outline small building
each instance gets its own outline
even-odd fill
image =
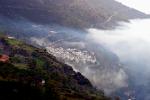
[[[11,39],[15,39],[15,37],[9,36],[6,38]]]

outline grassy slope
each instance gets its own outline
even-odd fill
[[[44,51],[44,50],[33,47],[22,42],[14,39],[8,39],[8,38],[4,36],[0,36],[0,42],[4,47],[5,48],[1,48],[3,53],[7,53],[10,57],[10,62],[8,63],[4,63],[0,62],[0,99],[6,100],[9,99],[14,99],[21,100],[19,99],[28,100],[36,100],[34,99],[41,100],[110,100],[106,97],[105,97],[102,91],[99,91],[93,88],[90,82],[79,73],[74,72],[72,68],[71,67],[60,62],[53,56]],[[45,80],[45,84],[41,84],[42,80]]]

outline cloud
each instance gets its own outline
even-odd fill
[[[0,28],[7,30],[11,32],[18,33],[15,35],[19,36],[24,39],[25,38],[25,36],[27,41],[43,47],[47,47],[49,53],[51,53],[59,59],[63,60],[64,62],[73,66],[74,70],[81,72],[81,73],[91,81],[94,86],[100,89],[104,89],[105,92],[109,93],[116,90],[117,89],[123,87],[125,87],[127,83],[126,82],[127,77],[126,74],[122,68],[120,68],[119,62],[117,57],[110,51],[106,49],[101,45],[96,43],[93,43],[93,38],[96,42],[99,36],[97,35],[96,34],[97,39],[93,37],[94,33],[90,38],[87,38],[87,33],[84,32],[79,30],[75,30],[68,28],[61,27],[56,25],[50,25],[48,26],[35,24],[26,20],[18,20],[14,21],[10,19],[2,18],[4,19],[0,20],[1,24]],[[28,36],[27,38],[26,35]]]
[[[104,31],[96,29],[90,29],[88,30],[89,34],[88,33],[87,38],[89,38],[95,42],[105,46],[105,47],[110,49],[111,50],[116,54],[117,54],[123,64],[125,64],[128,71],[130,73],[133,75],[134,75],[135,84],[147,84],[148,82],[147,80],[149,79],[150,67],[149,68],[150,62],[149,63],[150,57],[150,38],[149,40],[150,34],[149,28],[150,24],[150,19],[145,19],[143,20],[131,20],[130,23],[119,23],[123,25],[119,27],[115,30],[110,30]],[[140,76],[142,81],[139,82],[139,78]]]

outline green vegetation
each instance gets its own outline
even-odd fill
[[[53,56],[49,54],[44,50],[35,48],[20,41],[18,41],[14,39],[9,39],[6,37],[0,37],[0,42],[3,46],[8,48],[0,48],[8,54],[10,58],[9,62],[0,62],[0,99],[5,100],[15,99],[16,100],[110,100],[109,98],[105,97],[104,93],[93,88],[90,82],[84,77],[79,73],[74,72],[72,68],[69,66],[60,62]]]
[[[41,59],[37,58],[36,60],[36,64],[37,68],[41,69],[45,64],[45,62]]]
[[[24,45],[19,46],[22,48],[30,52],[32,52],[36,49],[28,45],[22,44]]]
[[[28,67],[28,65],[20,63],[18,63],[13,65],[16,65],[14,66],[20,69],[27,69]]]
[[[35,48],[29,45],[27,45],[21,41],[19,41],[15,39],[13,39],[5,38],[6,43],[11,46],[15,46],[16,47],[21,48],[29,52],[33,52],[35,49]]]
[[[18,46],[22,45],[22,42],[18,41],[14,39],[6,39],[7,43],[10,45],[14,46]]]
[[[21,63],[21,59],[19,57],[13,56],[15,57],[11,57],[10,60],[12,63]]]

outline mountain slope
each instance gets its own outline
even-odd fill
[[[31,100],[35,99],[40,100],[89,100],[109,100],[108,98],[104,96],[103,92],[99,91],[92,87],[91,83],[84,77],[79,73],[74,72],[72,68],[69,66],[60,62],[53,56],[49,54],[45,51],[31,46],[23,43],[24,42],[18,41],[16,40],[11,37],[0,36],[0,50],[1,54],[0,59],[0,94],[1,92],[0,98],[4,100],[11,99],[16,99]],[[1,57],[5,55],[9,57],[9,61],[2,61]]]
[[[149,16],[133,9],[131,9],[113,0],[64,0],[12,0],[1,0],[0,3],[0,15],[2,15],[11,18],[20,19],[24,18],[31,21],[38,23],[44,23],[48,24],[52,23],[60,25],[78,28],[92,28],[90,27],[101,28],[111,27],[117,24],[116,23],[116,22],[121,21],[128,21],[128,19],[139,18],[144,18]]]

